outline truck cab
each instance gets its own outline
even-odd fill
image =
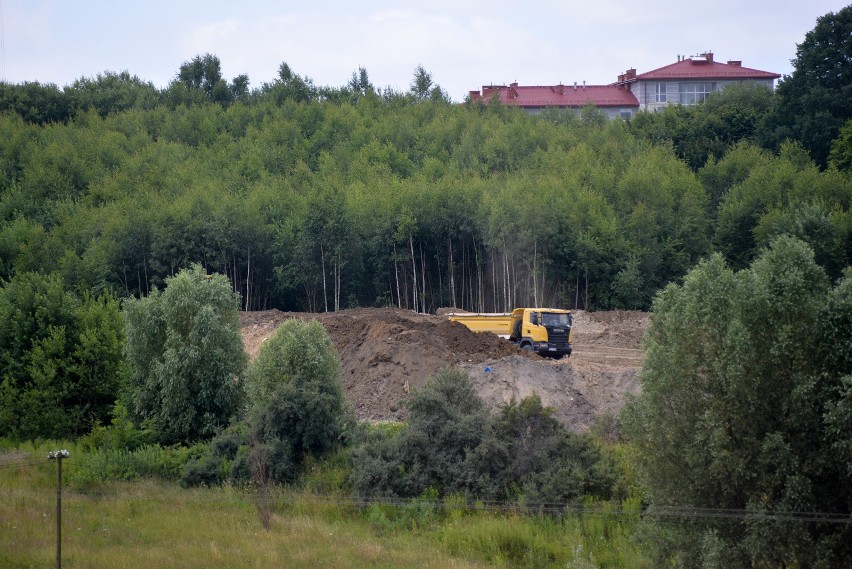
[[[569,311],[559,309],[539,308],[517,308],[511,313],[510,335],[509,339],[523,349],[536,352],[541,355],[558,359],[572,354],[571,336],[573,317]]]

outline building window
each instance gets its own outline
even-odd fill
[[[714,83],[681,83],[679,86],[679,102],[683,105],[695,105],[705,100],[714,90]]]
[[[667,102],[667,83],[656,83],[655,90],[655,101],[658,103],[663,103]]]
[[[625,120],[630,119],[632,118],[632,114],[631,110],[627,109],[629,110],[621,110],[620,113],[620,118]]]

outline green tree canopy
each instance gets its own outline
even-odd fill
[[[844,123],[852,117],[852,6],[847,6],[836,12],[831,12],[817,19],[816,25],[797,47],[793,74],[782,79],[777,90],[779,101],[775,119],[778,125],[776,135],[782,142],[784,138],[794,138],[802,142],[817,163],[823,167],[827,164],[832,142],[837,136]]]
[[[324,327],[316,321],[304,322],[297,319],[287,319],[263,345],[257,356],[248,367],[246,375],[246,386],[247,402],[250,407],[262,406],[267,403],[278,388],[285,384],[292,384],[300,388],[326,391],[342,401],[342,387],[340,381],[340,363],[334,347]]]
[[[67,290],[58,275],[45,276],[33,273],[22,273],[0,286],[0,435],[21,438],[64,438],[78,436],[89,432],[94,425],[108,423],[111,410],[117,398],[124,371],[123,346],[124,334],[118,302],[108,295],[97,298],[85,294],[81,297]]]
[[[564,503],[587,494],[608,498],[614,481],[611,466],[589,439],[566,431],[536,395],[511,402],[492,415],[477,394],[469,377],[460,370],[448,368],[437,373],[409,402],[411,415],[405,427],[391,439],[369,439],[357,449],[353,457],[353,486],[362,495],[382,495],[415,497],[432,490],[440,496],[462,492],[471,498],[506,501],[520,500],[528,504]]]
[[[164,292],[154,289],[148,297],[127,300],[124,307],[127,333],[127,354],[131,369],[128,396],[128,406],[137,420],[149,426],[161,441],[167,443],[190,441],[211,437],[221,430],[238,411],[242,402],[242,377],[246,360],[241,337],[238,313],[238,299],[223,275],[208,275],[199,264],[167,279]]]
[[[851,272],[832,290],[824,270],[815,263],[812,249],[791,237],[780,237],[746,269],[734,273],[719,255],[701,263],[686,276],[683,285],[669,285],[658,295],[646,339],[646,357],[640,377],[642,393],[625,412],[626,423],[646,480],[652,507],[730,509],[742,516],[728,521],[684,520],[659,533],[658,562],[677,557],[683,567],[701,567],[715,556],[723,566],[803,566],[842,567],[851,555],[849,526],[785,522],[784,512],[813,512],[849,515],[852,502],[852,482],[844,456],[836,450],[849,448],[849,435],[840,428],[850,420],[848,401],[852,319]]]
[[[839,170],[852,172],[852,117],[842,127],[837,137],[832,143],[829,159],[830,164]]]
[[[280,326],[269,340],[264,343],[257,357],[250,365],[247,375],[248,400],[252,407],[250,419],[252,454],[255,460],[250,461],[250,468],[269,470],[263,478],[287,483],[295,477],[297,469],[307,455],[319,455],[335,447],[348,428],[349,417],[341,383],[339,358],[322,324],[291,319]]]

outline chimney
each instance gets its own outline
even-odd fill
[[[736,67],[741,67],[742,65],[742,61],[740,60],[728,60],[727,63],[729,66]]]
[[[578,89],[577,88],[577,83],[575,80],[574,85],[574,90]]]
[[[713,55],[712,51],[706,51],[704,55],[707,62],[708,63],[712,64],[713,62]]]
[[[626,71],[625,77],[627,80],[631,80],[636,78],[636,70],[635,68],[631,68]]]
[[[584,79],[583,81],[583,89],[587,88],[586,87],[586,83]]]
[[[564,85],[560,82],[556,87],[556,92],[560,95],[564,95]]]

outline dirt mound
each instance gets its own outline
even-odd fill
[[[620,410],[625,393],[637,391],[636,374],[642,357],[638,347],[646,319],[645,314],[637,312],[607,313],[577,313],[574,340],[576,356],[558,362],[527,353],[490,333],[474,333],[462,325],[440,316],[417,314],[410,311],[388,308],[384,309],[359,309],[320,314],[284,313],[276,310],[241,314],[242,331],[247,353],[253,358],[263,343],[286,318],[315,319],[325,326],[341,358],[342,378],[345,392],[361,420],[401,420],[408,415],[403,402],[442,367],[457,366],[469,374],[483,399],[493,407],[536,392],[545,404],[555,408],[557,417],[573,430],[585,430],[599,414]]]

